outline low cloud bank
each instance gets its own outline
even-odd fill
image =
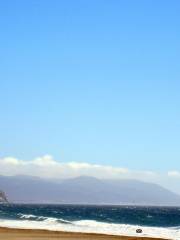
[[[46,178],[65,178],[74,177],[82,175],[86,175],[101,178],[126,178],[147,179],[151,179],[157,176],[156,172],[146,171],[133,171],[127,168],[107,166],[95,164],[91,164],[84,162],[69,162],[65,163],[58,161],[54,160],[52,156],[47,155],[40,157],[36,158],[30,161],[21,160],[13,157],[7,157],[0,159],[0,175],[25,175],[36,176]]]
[[[48,155],[44,155],[46,156],[36,158],[36,159],[29,161],[20,160],[12,157],[7,157],[0,160],[0,174],[7,175],[18,175],[16,174],[30,175],[42,177],[55,178],[64,178],[73,177],[81,175],[87,175],[97,177],[117,177],[120,175],[125,175],[129,172],[128,169],[122,168],[114,168],[110,166],[95,165],[87,163],[71,162],[65,163],[54,160],[52,156]]]

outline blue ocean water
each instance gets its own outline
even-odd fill
[[[176,207],[150,207],[128,206],[103,206],[57,205],[41,205],[11,204],[9,205],[0,205],[0,226],[22,228],[34,228],[65,231],[85,232],[106,233],[104,234],[126,235],[136,235],[136,229],[140,227],[143,229],[143,236],[149,236],[162,237],[174,239],[180,239],[180,208]]]

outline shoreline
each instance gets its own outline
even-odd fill
[[[140,236],[138,237],[128,236],[122,236],[112,235],[93,233],[83,233],[73,232],[53,231],[48,230],[28,229],[9,228],[7,227],[0,227],[0,239],[7,240],[35,240],[44,240],[48,239],[59,240],[57,239],[66,240],[74,240],[78,239],[83,240],[111,240],[166,240],[168,239],[158,238]]]

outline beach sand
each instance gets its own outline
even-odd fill
[[[65,240],[101,240],[99,239],[108,240],[160,240],[160,238],[154,238],[136,237],[114,236],[98,234],[90,234],[80,233],[60,232],[53,231],[39,230],[32,230],[20,229],[0,228],[0,240],[60,240],[58,239]]]

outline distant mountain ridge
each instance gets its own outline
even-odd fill
[[[93,177],[83,176],[75,178],[56,181],[54,180],[47,180],[36,177],[22,176],[14,176],[10,177],[4,176],[0,176],[0,189],[3,189],[7,194],[10,202],[21,203],[51,203],[56,204],[60,203],[65,204],[99,204],[132,205],[157,205],[176,206],[180,206],[180,196],[156,184],[144,182],[136,180],[100,180]]]

